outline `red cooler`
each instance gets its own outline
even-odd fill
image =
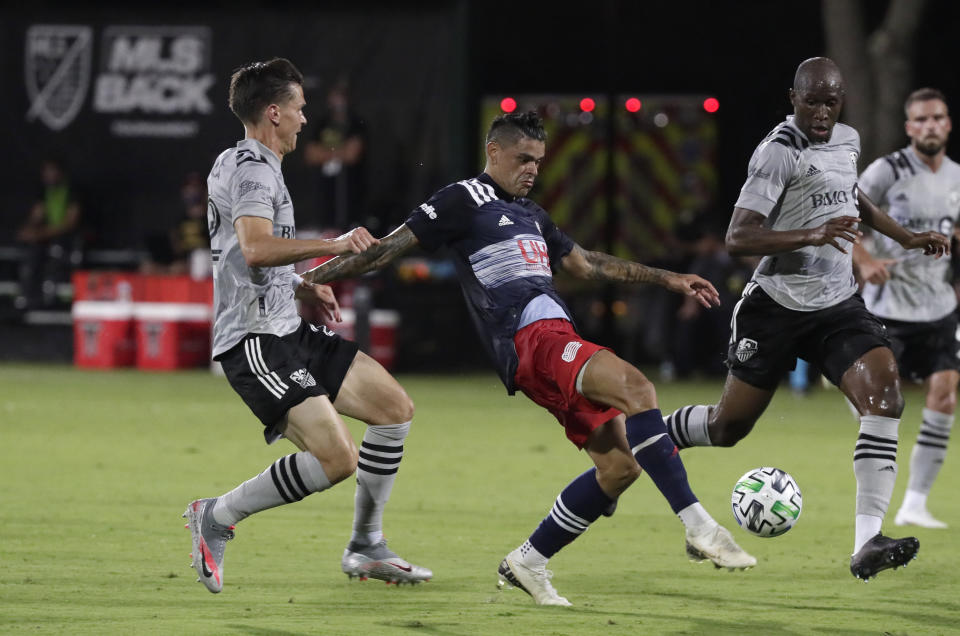
[[[134,309],[136,340],[136,366],[142,369],[167,370],[208,365],[211,351],[211,308],[207,303],[138,302]]]
[[[98,368],[113,368],[133,365],[135,357],[134,320],[134,303],[127,301],[106,301],[80,300],[74,302],[72,309],[74,332],[74,362],[77,367]]]

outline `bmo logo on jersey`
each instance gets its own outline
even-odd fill
[[[521,239],[516,240],[522,256],[527,263],[532,264],[545,266],[549,269],[550,261],[547,246],[545,242],[533,239]]]
[[[832,206],[845,204],[851,201],[851,195],[846,191],[833,191],[835,192],[815,193],[809,196],[811,204],[814,209],[824,206]]]

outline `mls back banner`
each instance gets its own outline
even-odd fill
[[[245,63],[277,57],[289,57],[304,73],[307,123],[300,136],[300,148],[284,161],[284,172],[297,209],[298,226],[325,227],[324,211],[316,209],[315,170],[304,163],[301,148],[314,134],[327,89],[337,81],[348,80],[354,109],[365,121],[368,138],[368,199],[399,218],[435,186],[451,180],[461,168],[449,139],[460,137],[463,118],[450,104],[464,102],[453,54],[458,37],[448,8],[406,19],[384,11],[324,11],[180,12],[176,24],[163,19],[168,13],[97,8],[29,11],[6,11],[0,27],[0,63],[7,95],[0,108],[6,127],[0,169],[10,177],[0,213],[1,243],[8,243],[37,195],[41,160],[53,157],[63,164],[84,198],[84,217],[96,244],[106,247],[136,247],[145,235],[172,227],[183,213],[179,187],[189,172],[205,175],[217,154],[243,137],[243,128],[226,106],[231,72]]]

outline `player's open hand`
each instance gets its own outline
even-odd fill
[[[950,251],[950,241],[949,237],[934,231],[928,231],[924,232],[914,233],[907,240],[901,243],[901,246],[906,249],[922,249],[925,255],[932,255],[938,258],[944,255],[949,255]]]
[[[890,268],[899,261],[896,259],[876,259],[870,258],[863,260],[857,264],[857,268],[862,279],[867,282],[873,284],[880,285],[890,280],[891,274]]]
[[[321,313],[326,320],[338,322],[342,321],[339,305],[331,286],[316,284],[304,281],[296,289],[295,295],[297,299],[316,305],[320,308]]]
[[[692,297],[702,305],[707,308],[720,305],[719,295],[715,287],[708,281],[694,274],[673,274],[666,279],[666,288],[671,291]]]
[[[830,219],[822,225],[810,230],[809,245],[817,246],[830,245],[843,253],[847,253],[847,249],[839,242],[843,240],[853,243],[859,243],[862,235],[857,226],[860,221],[859,217],[841,216]]]
[[[369,248],[380,243],[380,241],[371,235],[367,229],[361,226],[354,229],[332,240],[335,244],[334,253],[339,254],[358,254],[363,252]]]

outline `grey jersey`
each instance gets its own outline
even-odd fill
[[[766,216],[765,227],[778,231],[813,228],[839,216],[857,216],[857,174],[856,163],[860,150],[859,136],[855,129],[840,123],[835,125],[829,142],[812,144],[794,124],[792,115],[770,132],[755,150],[749,163],[748,176],[735,205]],[[791,310],[811,311],[835,305],[853,295],[857,288],[853,274],[850,244],[841,240],[840,244],[847,248],[847,255],[829,245],[804,247],[797,250],[763,257],[752,278],[774,301]]]
[[[283,336],[296,330],[300,322],[294,298],[294,265],[275,267],[249,267],[243,255],[234,226],[235,221],[242,216],[262,217],[273,221],[273,236],[295,238],[293,206],[282,176],[280,160],[270,149],[253,139],[245,139],[219,155],[208,177],[207,183],[209,196],[208,213],[214,274],[214,307],[213,356],[219,355],[234,346],[248,333],[263,333]]]
[[[860,184],[865,194],[878,205],[886,209],[891,217],[902,226],[916,232],[935,231],[951,236],[960,212],[960,165],[945,157],[938,171],[934,172],[918,158],[911,146],[872,162],[860,177]],[[957,303],[951,284],[950,259],[927,256],[920,250],[906,250],[890,238],[875,233],[873,255],[878,258],[897,259],[896,263],[888,267],[892,277],[883,285],[866,284],[863,295],[868,308],[879,317],[912,322],[936,321],[954,310]]]

